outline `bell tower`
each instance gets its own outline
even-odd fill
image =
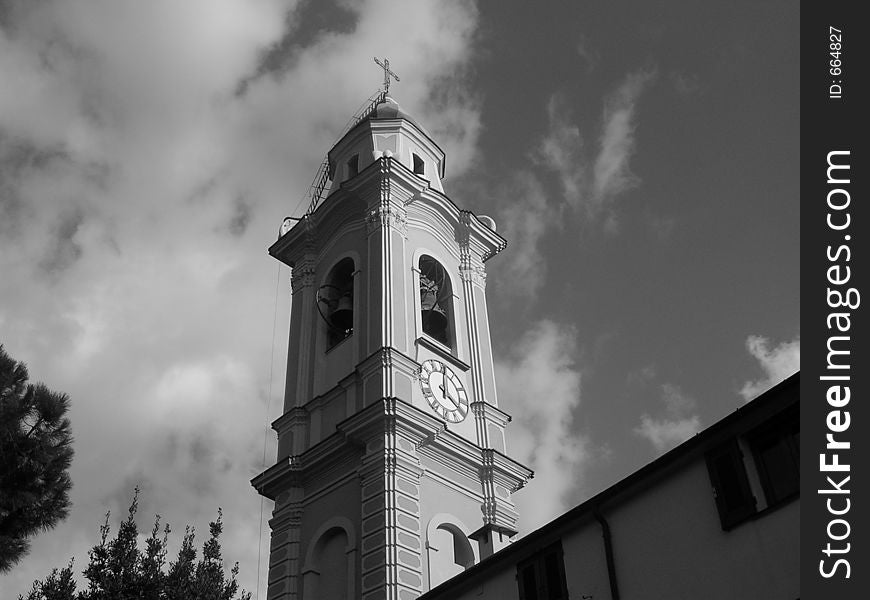
[[[278,435],[277,462],[251,481],[260,494],[275,501],[271,529],[268,599],[413,599],[503,547],[516,532],[517,513],[510,495],[528,482],[532,471],[509,457],[504,435],[510,416],[498,408],[485,294],[485,262],[506,247],[492,219],[460,209],[442,191],[446,155],[426,131],[383,92],[329,152],[308,213],[296,222],[286,221],[281,234],[268,253],[291,267],[292,306],[283,415],[272,424]]]

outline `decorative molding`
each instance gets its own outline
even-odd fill
[[[290,409],[272,423],[272,429],[280,434],[296,426],[308,426],[310,418],[309,411],[304,407],[298,406]]]
[[[496,424],[503,428],[512,421],[512,417],[507,413],[489,403],[480,401],[470,403],[471,412],[477,417],[484,419],[488,422]]]
[[[486,271],[483,263],[480,257],[471,250],[469,237],[460,240],[460,276],[463,282],[471,282],[485,288],[486,280]],[[471,213],[465,213],[462,217],[468,217]]]
[[[382,201],[376,206],[370,209],[366,216],[366,231],[368,236],[382,228],[389,228],[396,229],[407,239],[407,215],[405,210],[395,204],[388,201]]]
[[[407,212],[399,201],[394,201],[392,185],[393,167],[393,159],[389,157],[378,158],[379,170],[379,187],[375,205],[369,207],[365,216],[366,234],[370,235],[381,228],[394,229],[407,239]]]
[[[305,288],[313,285],[316,271],[313,260],[306,256],[304,260],[291,269],[291,294],[295,294]]]
[[[422,346],[435,353],[439,357],[448,362],[452,365],[463,372],[468,372],[472,367],[455,356],[450,348],[425,334],[423,334],[414,340],[418,346]]]
[[[415,450],[419,450],[426,447],[431,445],[436,442],[441,434],[447,431],[447,424],[443,423],[441,426],[433,431],[428,435],[416,442],[415,446]]]
[[[298,501],[293,503],[289,503],[284,507],[278,511],[276,511],[276,515],[268,522],[273,531],[278,532],[292,529],[300,526],[304,514],[304,510]]]
[[[479,286],[485,288],[486,284],[486,272],[484,267],[482,264],[478,266],[460,266],[460,277],[463,282],[470,282]]]

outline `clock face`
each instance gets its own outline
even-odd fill
[[[422,363],[420,375],[421,387],[424,395],[432,409],[443,419],[449,422],[456,423],[463,421],[468,413],[468,398],[460,380],[451,369],[439,361],[435,360],[427,360]]]

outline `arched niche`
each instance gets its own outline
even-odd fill
[[[469,530],[461,520],[449,513],[439,513],[432,518],[427,526],[426,539],[426,547],[428,563],[429,587],[431,589],[479,562],[479,550],[476,543],[469,539],[468,534]]]
[[[334,517],[321,525],[312,537],[307,549],[302,569],[302,597],[308,600],[353,600],[355,596],[356,564],[357,545],[353,525],[348,518]]]

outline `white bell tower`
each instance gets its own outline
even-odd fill
[[[485,294],[485,262],[506,247],[492,220],[458,208],[442,191],[445,154],[427,133],[384,92],[330,151],[309,212],[268,248],[271,255],[291,267],[292,304],[284,414],[272,424],[278,435],[278,462],[251,481],[259,493],[274,501],[268,599],[412,599],[503,547],[516,532],[517,513],[510,496],[530,479],[531,471],[509,457],[504,433],[510,417],[498,407]]]

